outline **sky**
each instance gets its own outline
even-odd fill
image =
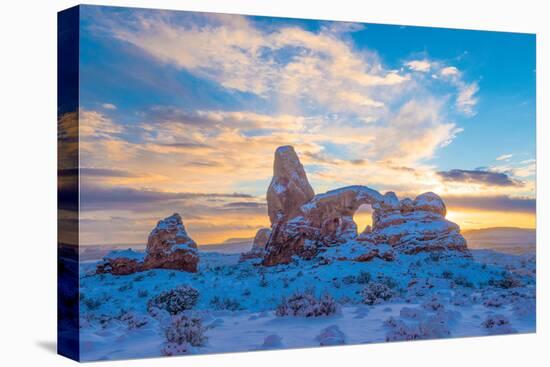
[[[265,195],[272,175],[273,153],[279,145],[294,145],[316,194],[355,183],[383,191],[394,191],[401,199],[432,191],[442,196],[448,207],[448,218],[466,229],[508,226],[535,228],[535,152],[536,78],[535,35],[526,34],[339,22],[108,7],[82,6],[80,24],[80,102],[81,244],[144,244],[156,221],[175,212],[180,213],[191,237],[199,244],[220,243],[230,238],[252,238],[258,229],[269,225]],[[364,207],[354,217],[360,229],[370,222],[370,208]]]

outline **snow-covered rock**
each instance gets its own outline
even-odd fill
[[[116,251],[109,253],[97,267],[97,273],[111,273],[115,275],[126,275],[141,271],[157,268],[180,270],[191,272],[196,272],[199,260],[198,252],[196,244],[187,233],[180,215],[176,213],[158,222],[155,228],[150,233],[145,253],[134,251],[130,249],[122,251]]]
[[[469,255],[465,240],[461,234],[458,225],[445,219],[446,211],[445,204],[439,196],[430,192],[419,195],[413,200],[406,198],[400,201],[392,191],[383,194],[366,186],[355,185],[337,189],[313,196],[307,178],[295,152],[291,147],[281,147],[276,151],[274,176],[268,191],[268,209],[272,225],[272,233],[267,244],[263,265],[288,264],[294,256],[310,259],[328,247],[354,241],[362,242],[368,245],[390,245],[397,253],[414,254],[421,252],[444,252],[451,255]],[[365,204],[371,205],[373,212],[373,225],[368,227],[358,236],[353,216],[360,206]],[[393,254],[388,254],[387,259],[394,258]]]
[[[196,272],[199,259],[196,243],[188,235],[184,226],[180,215],[176,213],[158,222],[157,226],[153,229],[149,236],[146,251],[147,255],[145,262],[147,268],[159,268],[181,270],[192,272]]]
[[[273,177],[268,189],[267,194],[268,215],[272,224],[280,220],[294,217],[299,211],[300,206],[313,198],[314,192],[308,180],[304,169],[298,158],[297,154],[292,146],[281,146],[276,150],[275,155],[273,173]]]
[[[257,231],[257,232],[254,238],[253,244],[252,246],[252,250],[261,251],[265,250],[265,247],[268,241],[271,234],[271,229],[267,228],[262,228]]]

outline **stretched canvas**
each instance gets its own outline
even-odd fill
[[[59,309],[58,353],[82,361],[86,361],[342,345],[536,332],[535,209],[535,34],[526,34],[114,7],[78,6],[59,13],[58,86]]]

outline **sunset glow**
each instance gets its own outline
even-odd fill
[[[162,15],[139,9],[104,10],[97,8],[83,14],[81,33],[80,149],[81,163],[81,240],[84,245],[142,243],[158,219],[178,211],[191,235],[200,244],[215,244],[230,238],[252,238],[258,229],[269,225],[265,195],[272,176],[273,153],[279,145],[294,145],[316,194],[347,185],[366,185],[381,192],[394,191],[400,199],[431,191],[440,195],[448,206],[448,218],[465,229],[501,226],[535,227],[535,74],[534,39],[518,34],[513,37],[478,31],[476,39],[463,48],[470,31],[441,30],[437,38],[424,28],[375,25],[364,26],[304,20],[275,19],[176,12]],[[371,222],[370,210],[360,211],[354,216],[360,232]],[[527,52],[505,53],[512,46]]]

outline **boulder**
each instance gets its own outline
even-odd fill
[[[163,268],[168,269],[183,270],[191,272],[197,272],[198,256],[197,246],[187,233],[180,215],[176,213],[158,222],[157,226],[152,230],[149,236],[146,251],[147,255],[145,259],[146,266],[149,268]]]
[[[190,272],[196,272],[199,260],[198,252],[196,244],[187,233],[179,214],[174,214],[156,223],[156,227],[150,233],[145,253],[134,251],[130,249],[122,251],[114,251],[104,257],[103,261],[97,266],[96,273],[111,273],[115,275],[126,275],[141,271],[157,268],[180,270]]]

